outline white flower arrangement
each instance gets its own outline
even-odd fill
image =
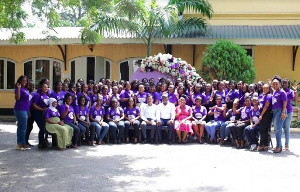
[[[199,77],[200,79],[200,75],[196,72],[196,69],[185,61],[180,58],[177,58],[169,54],[164,54],[160,53],[158,54],[153,56],[147,57],[141,61],[140,66],[140,70],[144,72],[149,72],[155,70],[160,72],[166,75],[170,75],[174,78],[191,79],[195,84],[197,81]]]

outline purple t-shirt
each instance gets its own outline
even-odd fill
[[[287,95],[285,91],[281,89],[277,91],[274,91],[272,98],[272,108],[273,110],[278,109],[282,109],[283,107],[283,102],[286,101],[287,101]]]
[[[226,95],[226,91],[224,90],[221,92],[217,90],[215,94],[215,99],[217,96],[221,96],[222,98],[221,103],[224,104],[225,104]]]
[[[239,110],[241,118],[241,121],[245,121],[250,119],[251,115],[252,106],[246,107],[246,106],[239,109]]]
[[[169,93],[168,91],[169,102],[170,102],[174,104],[177,102],[178,102],[178,100],[175,93]]]
[[[47,94],[37,93],[33,96],[32,104],[33,103],[42,108],[48,107],[49,103],[49,96]]]
[[[72,123],[74,123],[74,115],[75,117],[74,108],[71,106],[69,106],[68,114],[64,117],[66,118],[61,119],[65,122]],[[66,110],[66,106],[64,103],[60,108],[59,110],[60,114],[63,114]]]
[[[134,107],[131,109],[130,110],[127,106],[124,110],[125,115],[130,119],[133,119],[137,117],[138,115],[139,113],[140,115],[140,111],[138,107]]]
[[[30,102],[31,96],[29,92],[26,88],[20,88],[20,99],[15,102],[14,110],[21,111],[29,111],[30,106]],[[15,89],[15,93],[16,95],[17,91],[18,88]]]
[[[157,99],[159,102],[157,103],[160,103],[160,96],[158,92],[148,92],[152,95],[153,99],[153,101],[154,103]]]
[[[203,106],[198,107],[194,106],[192,108],[193,117],[197,119],[198,120],[200,120],[203,116],[207,115],[207,109]]]
[[[289,89],[283,91],[287,92],[286,93],[287,97],[287,105],[286,110],[287,108],[287,113],[289,113],[293,112],[292,101],[293,99],[294,101],[295,96],[295,92],[293,90]]]
[[[270,94],[266,94],[268,95],[259,95],[258,100],[259,98],[259,106],[262,110],[264,107],[266,102],[269,102],[270,103],[268,109],[272,109],[272,95]]]
[[[235,90],[231,90],[227,93],[227,97],[228,96],[230,100],[234,101],[234,99],[239,98],[239,94],[237,90],[233,89]],[[227,99],[226,102],[228,102]]]
[[[218,109],[212,109],[209,111],[214,113],[214,120],[217,121],[225,121],[225,118],[223,114],[223,111],[222,111]],[[223,104],[222,104],[217,107],[223,107]]]
[[[80,120],[85,121],[86,121],[86,115],[90,114],[89,113],[89,108],[85,106],[83,109],[79,106],[76,106],[75,110],[75,114],[78,115],[79,115]]]
[[[51,95],[52,91],[49,87],[48,90],[46,94],[49,96]],[[41,93],[41,88],[38,88],[36,92],[39,93]]]
[[[53,112],[55,111],[52,111],[49,107],[46,111],[45,115],[45,119],[48,119],[52,117],[60,117],[60,115],[59,111]]]
[[[55,98],[57,100],[57,104],[60,106],[63,104],[64,96],[67,94],[63,91],[61,91],[58,95],[58,93],[54,91],[50,94],[50,98]]]
[[[109,95],[102,95],[103,100],[103,104],[101,105],[105,106],[109,106],[110,105],[106,103],[109,98]]]
[[[117,109],[113,109],[113,107],[109,107],[106,113],[108,115],[109,115],[110,118],[114,120],[115,119],[120,119],[124,112],[124,110],[120,107],[115,108]]]
[[[88,108],[91,102],[91,98],[88,96],[90,95],[84,94],[81,92],[80,91],[77,95],[77,99],[78,98],[83,95],[83,97],[84,95],[87,101],[87,105],[86,105]],[[78,101],[77,104],[78,106]]]
[[[259,122],[259,117],[261,113],[260,107],[257,108],[257,110],[254,110],[254,106],[251,110],[250,116],[251,116],[253,123],[255,123]]]
[[[110,105],[111,107],[111,102],[114,98],[115,99],[119,102],[117,103],[120,103],[120,95],[118,94],[114,95],[111,95]]]
[[[71,105],[73,108],[77,108],[76,107],[78,104],[77,98],[77,94],[73,94],[75,93],[69,91],[66,93],[68,93],[73,97],[75,95],[75,99],[72,101]]]
[[[121,99],[125,98],[129,98],[133,96],[134,95],[133,91],[129,90],[131,91],[127,91],[126,89],[124,90],[122,90],[120,94],[120,98],[123,98]],[[121,105],[123,108],[127,106],[128,104],[127,100],[126,102],[121,102]]]
[[[97,103],[98,94],[91,94],[90,92],[89,97],[91,102],[91,106],[95,106]]]
[[[139,91],[136,95],[137,101],[137,103],[147,103],[147,94],[148,93],[144,92],[141,94]]]
[[[103,106],[102,107],[101,105],[99,110],[97,110],[96,106],[93,106],[90,110],[90,116],[92,116],[92,118],[97,120],[100,121],[103,119],[103,115],[105,115],[105,110]]]

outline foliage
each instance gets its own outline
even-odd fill
[[[88,24],[84,29],[100,33],[99,36],[103,36],[116,35],[120,33],[127,33],[141,39],[147,46],[147,56],[150,56],[151,52],[151,47],[155,40],[155,39],[164,37],[169,38],[176,35],[185,34],[193,30],[197,30],[204,33],[206,28],[206,21],[202,18],[184,18],[179,21],[178,14],[178,6],[184,6],[179,2],[175,5],[170,4],[164,7],[158,5],[155,0],[148,3],[143,0],[118,0],[113,3],[110,13],[102,12],[98,10],[91,11],[88,15]],[[208,16],[210,16],[212,11],[210,7],[202,7],[204,13],[209,13]],[[86,37],[82,36],[83,43],[86,43]],[[201,2],[203,0],[197,0]]]
[[[179,12],[180,13],[182,14],[186,9],[189,10],[193,10],[197,12],[199,12],[204,16],[208,16],[206,17],[211,18],[212,14],[212,8],[210,4],[207,0],[170,0],[169,3],[171,5],[176,5]]]
[[[230,41],[220,40],[213,45],[208,47],[204,53],[204,57],[202,63],[202,69],[201,67],[202,74],[205,74],[211,78],[205,80],[210,81],[211,79],[228,80],[233,80],[237,81],[242,80],[247,83],[251,83],[254,81],[256,74],[255,69],[253,65],[253,61],[252,57],[246,55],[246,51],[240,46]]]
[[[300,128],[300,120],[295,120],[291,122],[291,128]]]
[[[186,79],[190,79],[195,83],[197,82],[198,78],[200,78],[199,74],[198,74],[193,66],[189,64],[185,61],[180,58],[177,58],[169,54],[164,54],[158,53],[160,54],[148,57],[147,57],[141,61],[140,67],[141,71],[145,72],[149,72],[155,70],[160,72],[166,75],[171,75],[173,79],[178,78]]]

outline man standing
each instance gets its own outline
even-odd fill
[[[162,136],[161,134],[162,126],[167,126],[169,135],[168,138],[168,143],[171,144],[172,144],[172,135],[174,127],[175,111],[175,105],[172,103],[168,101],[168,94],[166,93],[162,95],[162,104],[161,102],[158,106],[157,115],[157,124],[158,140],[158,144],[162,143],[161,142]]]
[[[152,143],[154,143],[154,136],[156,129],[156,117],[157,105],[153,104],[153,98],[151,94],[148,94],[147,97],[147,104],[144,104],[144,102],[141,106],[141,120],[142,118],[141,128],[144,140],[143,144],[147,142],[147,133],[146,135],[147,125],[151,130],[150,136],[151,142]]]

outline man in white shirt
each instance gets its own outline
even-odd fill
[[[158,144],[161,143],[162,136],[161,134],[162,126],[167,126],[169,135],[168,136],[168,143],[171,144],[172,144],[172,136],[174,127],[175,111],[175,105],[168,100],[168,94],[166,93],[162,95],[162,104],[161,102],[158,106],[157,113],[157,124],[158,140]]]
[[[141,106],[141,117],[142,121],[141,125],[141,129],[144,140],[143,143],[146,143],[147,141],[147,136],[146,131],[148,126],[148,129],[151,129],[150,135],[151,143],[154,143],[154,136],[156,129],[156,117],[157,105],[153,104],[153,98],[151,94],[148,94],[147,97],[147,104],[144,104],[144,102]]]

